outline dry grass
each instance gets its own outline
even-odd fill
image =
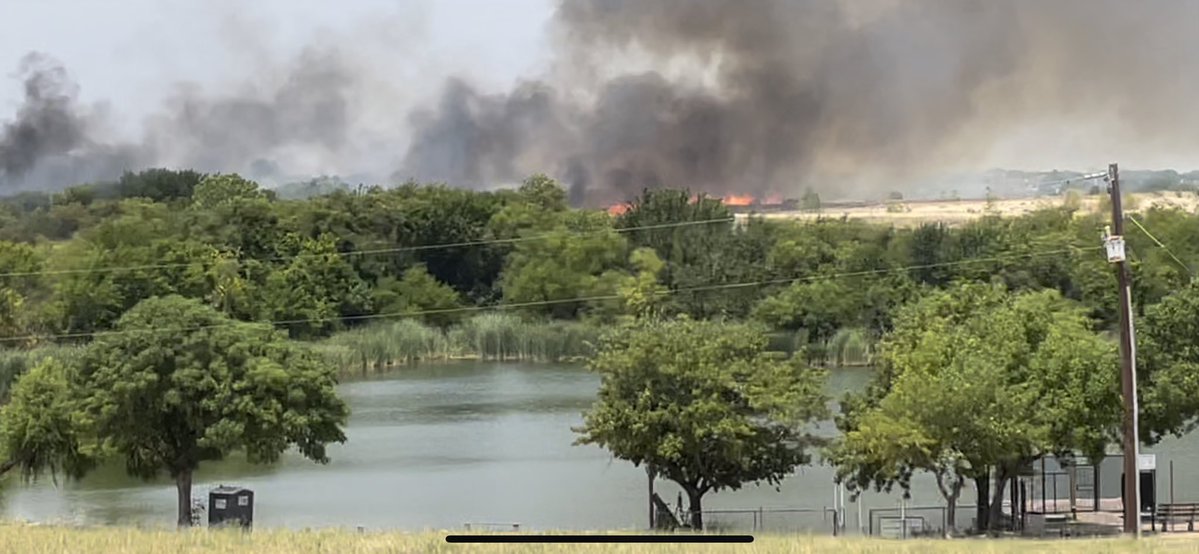
[[[28,554],[91,553],[120,554],[198,554],[202,553],[255,554],[350,554],[483,552],[490,553],[657,552],[676,554],[698,552],[727,553],[896,553],[929,554],[968,552],[975,554],[1010,552],[1098,553],[1117,552],[1193,552],[1199,548],[1193,534],[1180,533],[1167,538],[1150,538],[1137,543],[1124,539],[1096,539],[1048,541],[961,539],[947,541],[935,540],[897,540],[798,536],[762,536],[749,545],[662,545],[640,544],[610,545],[478,545],[446,544],[443,533],[359,533],[335,530],[309,531],[258,530],[248,534],[232,531],[195,530],[186,532],[142,530],[127,528],[73,528],[0,524],[0,548],[4,552]]]
[[[841,217],[906,227],[917,226],[924,223],[939,222],[950,224],[958,224],[977,219],[985,215],[1019,216],[1042,208],[1063,206],[1067,200],[1064,196],[1020,199],[1000,199],[989,203],[984,200],[903,201],[855,207],[825,209],[820,214],[801,212],[778,212],[763,214],[767,218],[814,219],[818,217]],[[1129,211],[1141,211],[1152,206],[1174,207],[1193,213],[1199,212],[1199,195],[1192,192],[1133,193],[1125,208]],[[1100,196],[1083,196],[1078,198],[1080,213],[1096,212],[1101,208]]]

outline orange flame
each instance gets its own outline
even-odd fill
[[[621,215],[627,212],[630,208],[629,204],[625,203],[618,203],[612,205],[607,208],[607,213],[613,217]]]
[[[784,200],[782,196],[777,194],[772,194],[764,199],[762,203],[765,205],[778,205],[783,204]]]
[[[742,195],[730,194],[732,195],[727,195],[722,198],[722,202],[726,205],[731,206],[747,206],[752,205],[755,201],[755,197],[748,195]]]

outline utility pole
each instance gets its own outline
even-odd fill
[[[1123,212],[1119,186],[1118,165],[1114,163],[1109,165],[1109,190],[1112,207],[1112,229],[1115,233],[1106,237],[1108,259],[1116,265],[1119,288],[1120,316],[1120,350],[1122,361],[1122,391],[1124,414],[1123,420],[1124,512],[1124,532],[1139,538],[1141,534],[1139,460],[1138,415],[1135,364],[1135,348],[1130,281],[1125,259],[1123,233]]]

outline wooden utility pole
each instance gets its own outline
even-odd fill
[[[1124,532],[1139,538],[1141,534],[1139,460],[1138,416],[1135,364],[1135,348],[1130,281],[1124,253],[1123,212],[1119,185],[1118,164],[1109,164],[1110,195],[1112,207],[1112,234],[1106,238],[1109,261],[1115,262],[1119,287],[1120,331],[1120,350],[1122,361],[1122,391],[1124,414],[1123,420],[1124,512]]]

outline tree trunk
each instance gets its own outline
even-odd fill
[[[1003,510],[1003,497],[1008,479],[1007,471],[1001,467],[997,467],[994,494],[991,499],[990,514],[988,521],[988,529],[994,532],[998,532],[1002,528]]]
[[[177,523],[178,527],[192,527],[192,509],[191,505],[192,501],[191,497],[192,487],[192,469],[185,469],[178,472],[175,477],[177,491],[178,513],[178,519]]]
[[[945,476],[943,472],[938,472],[936,475],[937,484],[940,491],[947,502],[946,509],[946,525],[943,534],[945,538],[949,538],[956,527],[956,504],[963,486],[964,480],[960,474],[954,474],[953,478],[948,487],[945,486]]]
[[[974,478],[976,490],[976,531],[983,532],[989,528],[990,482],[989,471],[983,476]]]
[[[702,504],[702,493],[697,489],[690,487],[683,487],[688,496],[689,502],[690,521],[692,529],[698,531],[703,529]]]

